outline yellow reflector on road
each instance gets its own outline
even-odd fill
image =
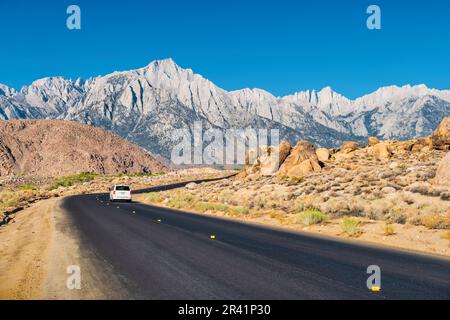
[[[375,292],[378,292],[382,289],[380,287],[374,286],[370,289]]]

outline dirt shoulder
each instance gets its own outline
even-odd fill
[[[0,228],[0,243],[2,243],[0,250],[1,257],[0,264],[0,299],[38,299],[43,297],[44,288],[44,284],[48,269],[48,259],[53,241],[55,224],[53,213],[57,200],[54,198],[41,201],[23,211],[15,217],[14,221],[8,225]]]

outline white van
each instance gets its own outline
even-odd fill
[[[115,185],[111,188],[110,193],[110,200],[111,202],[118,201],[125,201],[130,202],[132,201],[131,192],[130,186],[126,185]]]

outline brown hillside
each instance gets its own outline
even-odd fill
[[[9,121],[0,121],[0,176],[19,174],[31,174],[41,176],[58,176],[84,172],[94,172],[103,174],[148,172],[159,172],[164,171],[165,167],[142,149],[120,137],[98,128],[70,121],[54,120],[11,120]]]

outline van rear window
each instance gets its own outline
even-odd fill
[[[129,186],[116,186],[115,190],[120,191],[130,191],[130,190]]]

